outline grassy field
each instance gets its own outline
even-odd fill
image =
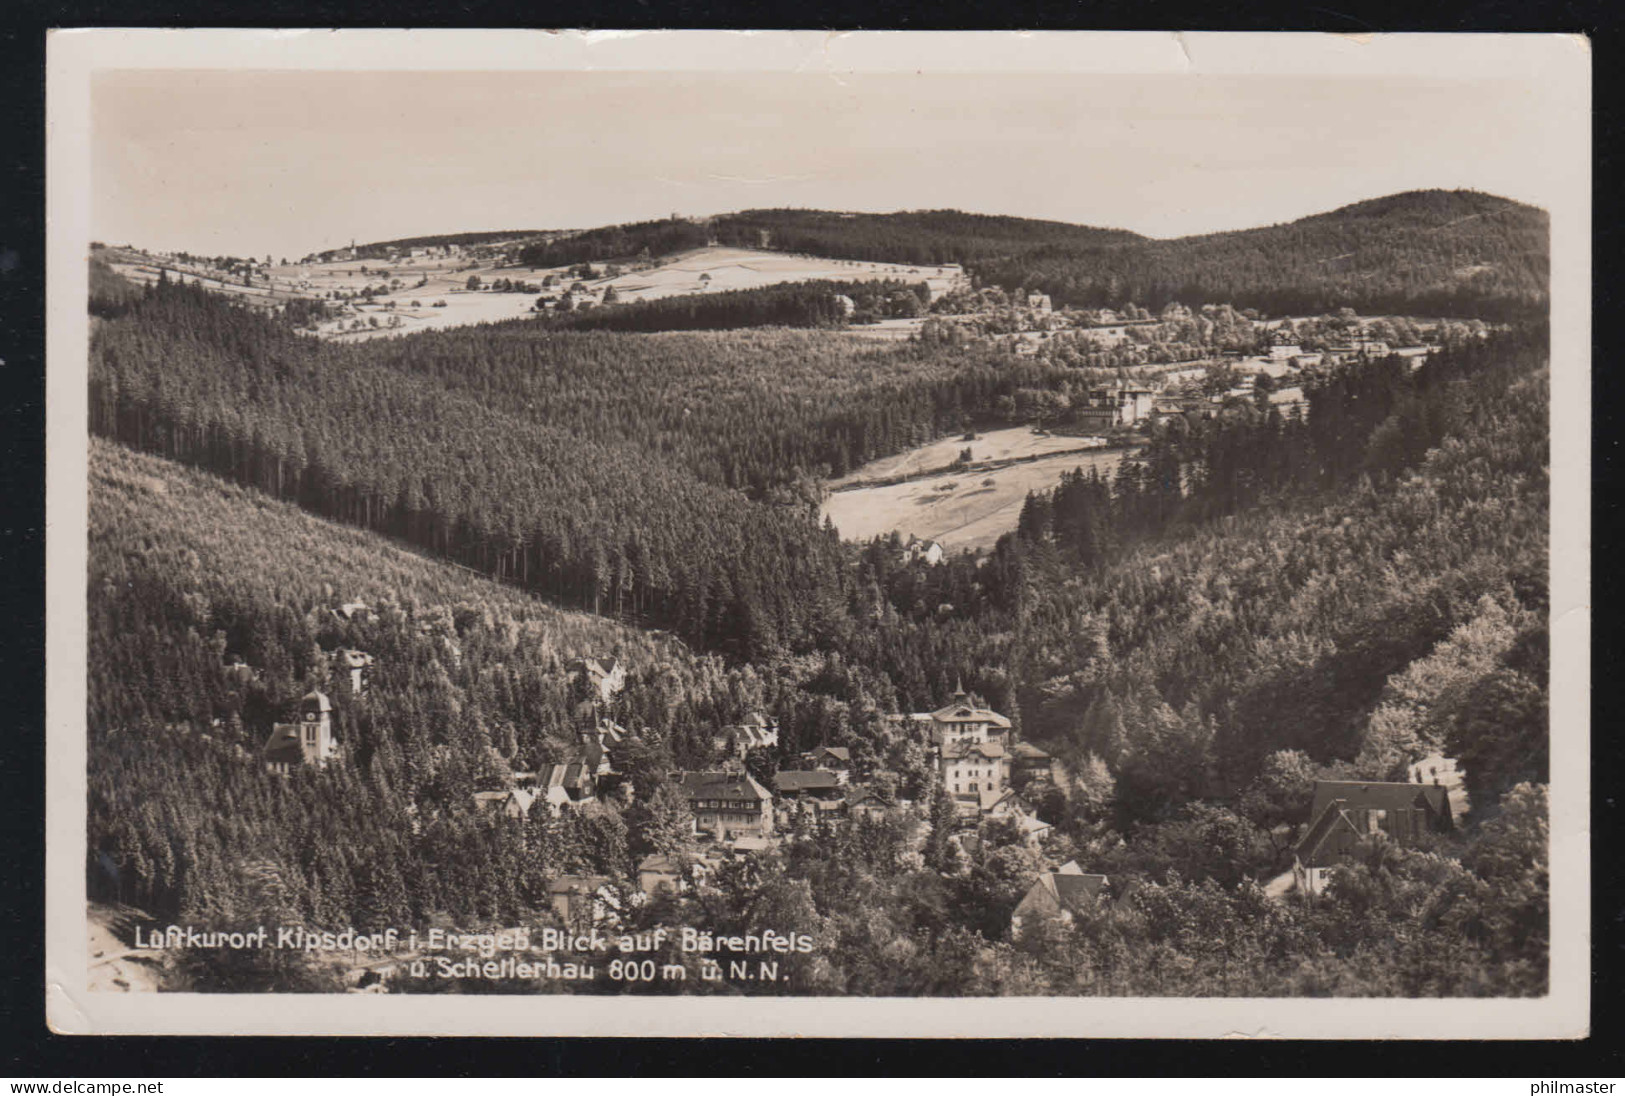
[[[343,341],[356,341],[427,330],[514,319],[531,314],[540,295],[556,298],[573,281],[566,268],[509,267],[454,258],[418,258],[387,263],[378,259],[277,266],[250,286],[186,269],[178,275],[254,304],[275,305],[296,297],[327,297],[331,291],[357,292],[367,285],[386,286],[397,279],[403,285],[375,297],[373,303],[350,302],[350,314],[322,326],[318,334]],[[711,247],[675,255],[651,268],[586,282],[586,295],[598,301],[612,285],[623,302],[654,300],[672,296],[755,288],[788,282],[814,280],[927,282],[934,297],[941,295],[964,276],[957,265],[913,267],[894,264],[859,262],[726,247]],[[123,252],[106,256],[115,271],[140,285],[158,279],[159,261]],[[551,273],[560,285],[538,293],[501,293],[466,289],[469,278],[477,275],[486,286],[501,278],[539,284]],[[863,331],[877,338],[905,338],[918,328],[918,321],[902,321],[900,326]],[[366,326],[351,330],[357,318]]]
[[[954,462],[965,449],[969,448],[974,462],[1003,461],[1042,456],[1089,447],[1092,443],[1103,444],[1103,440],[1038,432],[1030,427],[1014,427],[978,433],[973,441],[966,441],[959,435],[950,436],[894,456],[878,459],[847,475],[831,481],[830,486],[835,490],[943,470]]]
[[[868,281],[892,279],[915,283],[924,281],[931,286],[933,297],[942,295],[962,273],[957,266],[915,267],[893,264],[860,262],[727,247],[711,247],[679,254],[653,268],[591,283],[600,295],[604,286],[614,285],[623,301],[646,300],[702,292],[758,288],[779,283],[812,280]]]
[[[1035,435],[1025,428],[992,432],[969,444],[953,437],[863,467],[840,483],[871,484],[832,491],[821,510],[847,540],[863,541],[892,532],[940,541],[949,552],[991,548],[1002,535],[1016,526],[1027,493],[1053,487],[1065,473],[1079,467],[1100,469],[1102,475],[1112,476],[1123,455],[1122,449],[1046,456],[994,468],[923,475],[900,483],[873,485],[873,481],[920,472],[949,463],[968,445],[977,461],[1018,460],[1057,450],[1077,449],[1087,444],[1085,438]]]

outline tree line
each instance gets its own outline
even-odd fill
[[[725,330],[770,326],[831,329],[892,316],[921,315],[930,302],[927,287],[888,280],[872,282],[812,281],[629,302],[606,306],[584,312],[562,313],[549,317],[549,326],[554,330],[638,332]]]

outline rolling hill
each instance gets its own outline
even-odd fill
[[[1117,307],[1130,302],[1156,309],[1168,303],[1227,303],[1279,313],[1316,312],[1348,306],[1363,312],[1410,312],[1502,319],[1535,317],[1547,307],[1549,217],[1537,208],[1475,191],[1426,190],[1390,195],[1278,225],[1162,241],[1122,230],[947,210],[880,214],[781,209],[744,211],[699,221],[668,220],[606,227],[534,244],[523,251],[523,263],[536,266],[660,257],[709,243],[787,251],[848,260],[926,265],[959,264],[986,283],[1046,291],[1058,305]]]
[[[972,272],[989,282],[1044,290],[1059,304],[1098,307],[1132,302],[1155,309],[1175,300],[1189,304],[1223,302],[1279,313],[1321,312],[1349,306],[1363,313],[1402,312],[1504,319],[1539,317],[1548,305],[1549,216],[1537,208],[1479,192],[1431,190],[1392,195],[1276,226],[1169,240],[1143,240],[1129,244],[1085,247],[1049,246],[971,266]]]

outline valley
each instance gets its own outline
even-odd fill
[[[793,992],[821,996],[1526,996],[1544,993],[1547,762],[1548,363],[1538,211],[1486,195],[1423,191],[1248,234],[1163,242],[1106,229],[956,213],[843,214],[773,209],[475,243],[378,244],[286,267],[96,248],[92,269],[87,863],[101,984],[220,991],[419,993],[493,988],[467,978],[443,985],[373,956],[353,970],[296,955],[181,956],[153,966],[116,948],[120,917],[194,920],[222,931],[273,922],[331,931],[559,929],[804,936],[817,957],[793,971]],[[699,964],[675,951],[650,957],[688,992],[713,992]],[[600,983],[502,986],[502,992],[658,992]],[[718,992],[784,992],[744,981]]]

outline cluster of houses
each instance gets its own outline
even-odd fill
[[[1414,846],[1454,829],[1454,816],[1449,789],[1437,782],[1427,784],[1413,781],[1316,781],[1306,830],[1293,848],[1292,883],[1299,893],[1311,898],[1323,894],[1334,873],[1359,860],[1362,852],[1388,842],[1401,846]],[[1075,861],[1043,872],[1012,912],[1011,927],[1013,936],[1041,921],[1071,922],[1078,914],[1109,899],[1120,904],[1130,898],[1129,888],[1113,893],[1106,875],[1084,873]]]
[[[806,813],[825,825],[884,815],[898,804],[871,785],[854,782],[850,749],[823,745],[801,755],[802,768],[778,770],[767,787],[746,769],[751,751],[779,749],[779,726],[768,716],[754,712],[739,723],[722,728],[713,738],[720,768],[670,773],[694,820],[694,835],[710,838],[695,855],[652,854],[637,865],[638,891],[646,896],[703,887],[727,859],[777,848],[786,812]],[[933,711],[885,717],[927,747],[941,787],[955,806],[959,825],[953,838],[969,849],[984,822],[1006,822],[1036,851],[1052,829],[1014,789],[1033,779],[1057,780],[1055,761],[1045,750],[1015,738],[1010,719],[974,701],[960,686],[947,704]],[[1293,849],[1293,883],[1304,896],[1320,895],[1335,872],[1358,857],[1374,838],[1411,846],[1455,826],[1449,790],[1438,782],[1422,783],[1419,769],[1413,782],[1317,781],[1307,826]],[[590,802],[619,781],[613,754],[633,736],[625,728],[598,713],[591,729],[581,731],[570,759],[512,775],[511,786],[472,793],[475,808],[523,820],[539,807],[552,814]],[[1129,895],[1112,893],[1107,876],[1084,872],[1075,861],[1045,869],[1013,911],[1010,928],[1016,936],[1039,921],[1067,920],[1107,899],[1122,903]],[[333,730],[334,707],[328,695],[315,689],[300,699],[295,722],[274,724],[262,754],[272,772],[287,774],[302,766],[322,767],[341,755]],[[566,922],[595,924],[612,915],[620,894],[607,877],[563,876],[552,882],[551,905]],[[569,666],[596,711],[625,687],[626,671],[617,660],[585,658]],[[372,658],[360,650],[342,648],[329,654],[332,677],[355,696],[363,695]],[[366,607],[357,604],[339,610],[350,617]]]

